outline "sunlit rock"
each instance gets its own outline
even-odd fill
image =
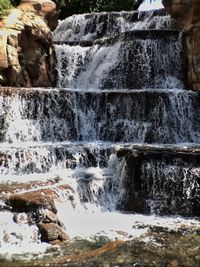
[[[55,206],[54,201],[56,198],[56,194],[54,191],[47,189],[42,190],[41,188],[41,190],[26,192],[24,193],[14,194],[9,197],[8,203],[10,204],[14,211],[23,212],[33,212],[37,210],[38,209],[42,209],[42,208],[50,210],[56,213],[57,211]]]
[[[196,90],[200,91],[200,55],[199,51],[200,41],[199,43],[200,37],[200,1],[196,0],[163,0],[163,3],[167,10],[174,20],[176,27],[182,30],[184,37],[186,45],[187,51],[186,51],[188,63],[187,76],[188,81],[190,88]]]
[[[8,59],[6,47],[7,43],[7,32],[5,30],[1,30],[0,33],[0,70],[5,69],[9,68],[8,67]]]
[[[52,1],[46,0],[48,1],[22,1],[17,9],[13,9],[9,15],[4,19],[2,21],[0,29],[0,45],[2,46],[0,54],[0,76],[1,74],[0,84],[2,85],[30,87],[38,86],[48,87],[53,86],[55,81],[54,64],[55,64],[54,55],[52,48],[52,39],[51,30],[55,29],[57,23],[56,10],[56,6]]]
[[[58,225],[54,223],[41,223],[37,225],[41,234],[41,241],[44,242],[49,242],[53,244],[55,244],[55,242],[64,241],[70,240],[69,239],[69,237],[62,228]]]

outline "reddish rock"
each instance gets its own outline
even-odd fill
[[[55,56],[53,47],[51,30],[54,30],[57,25],[56,7],[55,3],[49,0],[29,0],[21,2],[17,9],[14,9],[8,17],[1,21],[0,28],[0,85],[16,86],[21,87],[53,87],[55,84],[56,73],[55,75]]]
[[[200,43],[200,0],[162,0],[163,3],[167,11],[171,16],[174,20],[175,26],[183,32],[184,40],[185,38],[187,57],[188,65],[187,72],[188,70],[187,77],[188,83],[191,89],[195,90],[200,91],[200,55],[199,51]]]
[[[33,12],[42,15],[45,19],[46,20],[49,27],[52,31],[55,29],[58,23],[58,18],[56,10],[56,5],[53,1],[49,0],[21,0],[20,5],[17,7],[21,10],[25,12]]]
[[[40,189],[42,190],[33,191],[22,193],[11,195],[7,201],[8,204],[12,207],[13,211],[20,212],[34,212],[40,209],[47,209],[57,214],[57,210],[55,206],[54,200],[58,198],[57,194],[53,190],[47,189]]]
[[[51,243],[55,244],[55,241],[65,241],[69,240],[69,237],[62,228],[58,225],[54,223],[41,223],[37,225],[39,226],[38,227],[41,235],[41,241],[44,242]]]

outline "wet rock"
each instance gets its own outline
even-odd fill
[[[124,149],[119,149],[117,152],[117,157],[119,158],[129,155],[131,153],[130,149],[126,148],[122,148]]]
[[[38,227],[42,242],[47,242],[53,244],[57,244],[61,242],[65,241],[69,239],[63,228],[63,225],[58,218],[56,214],[57,210],[55,206],[54,200],[59,198],[57,194],[56,194],[54,190],[48,189],[42,189],[40,190],[32,191],[24,193],[14,194],[8,197],[7,204],[12,208],[12,212],[14,212],[13,217],[13,221],[16,223],[27,223],[30,225],[35,225]]]
[[[118,208],[122,210],[147,214],[152,212],[157,214],[164,215],[199,216],[200,206],[199,202],[200,182],[198,172],[197,172],[199,164],[199,155],[185,154],[173,152],[173,153],[147,150],[145,151],[140,150],[135,155],[135,152],[125,155],[125,174],[124,183],[125,193]]]
[[[23,213],[14,213],[13,217],[13,221],[16,223],[31,223],[31,218],[29,214]]]
[[[40,209],[47,209],[57,214],[57,210],[55,206],[54,200],[58,197],[54,190],[46,189],[42,189],[40,190],[34,191],[23,193],[22,193],[11,195],[7,201],[8,204],[12,207],[13,211],[20,212],[35,212]]]
[[[64,241],[69,240],[69,237],[62,228],[58,225],[54,223],[41,223],[37,225],[41,234],[41,240],[42,242],[46,242],[51,243],[57,241]]]
[[[200,91],[200,55],[199,51],[200,41],[200,0],[163,0],[163,3],[166,9],[173,19],[176,27],[182,30],[186,46],[187,59],[188,63],[187,74],[187,78],[190,88],[196,90]]]
[[[41,211],[40,209],[38,216],[39,214],[38,218],[39,216],[39,221],[42,223],[52,223],[60,225],[61,224],[58,219],[57,215],[53,212],[49,210],[45,209],[45,211],[43,208]]]
[[[0,212],[3,211],[11,211],[11,208],[5,204],[3,203],[4,204],[0,204]]]

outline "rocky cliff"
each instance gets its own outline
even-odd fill
[[[9,16],[0,19],[0,85],[35,87],[44,87],[53,86],[55,81],[55,66],[54,68],[55,61],[52,42],[52,37],[51,30],[54,30],[57,25],[56,10],[56,6],[51,0],[22,0],[20,4],[17,8],[12,10]]]
[[[176,27],[182,30],[184,38],[185,38],[187,54],[188,66],[188,79],[189,87],[194,90],[200,90],[200,54],[199,50],[200,44],[200,0],[162,0],[165,7],[168,12],[174,20]]]

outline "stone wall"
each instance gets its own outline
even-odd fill
[[[175,26],[183,31],[183,35],[185,39],[186,45],[188,65],[188,82],[190,89],[196,90],[200,90],[200,0],[162,0],[163,4],[168,12],[174,20]]]
[[[37,87],[45,87],[54,86],[55,82],[55,60],[52,42],[52,37],[51,30],[54,30],[57,25],[56,4],[49,0],[22,0],[20,4],[17,8],[12,10],[8,17],[0,19],[0,86],[8,85],[6,86]]]

